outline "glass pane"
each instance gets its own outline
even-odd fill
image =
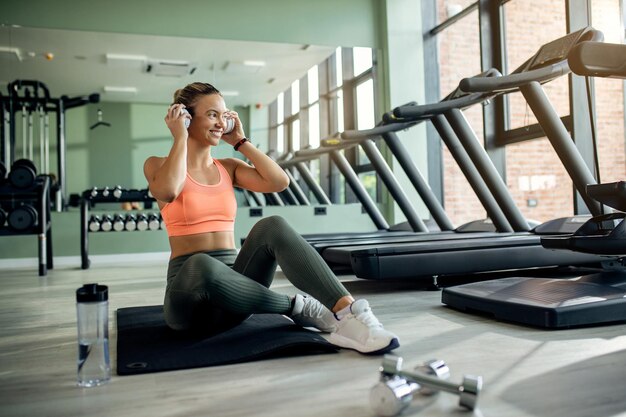
[[[320,125],[319,106],[318,102],[309,108],[309,145],[313,148],[319,147],[320,143]]]
[[[314,65],[307,73],[308,87],[308,103],[310,104],[316,102],[319,98],[319,80],[318,65]]]
[[[442,23],[450,18],[454,16],[463,10],[467,7],[476,2],[475,0],[438,0],[438,4],[437,11],[438,9],[437,24]]]
[[[285,150],[284,141],[284,126],[285,125],[281,124],[277,126],[277,140],[276,151],[275,149],[277,156],[278,156],[283,154]]]
[[[279,124],[283,122],[285,116],[284,111],[284,92],[282,92],[278,94],[277,99],[277,118],[276,123]]]
[[[299,112],[300,104],[299,106],[300,100],[299,102],[300,97],[299,90],[299,80],[297,80],[292,83],[291,88],[291,115],[295,114]]]
[[[473,76],[481,72],[478,11],[474,11],[469,14],[438,34],[438,40],[440,67],[440,96],[444,97],[457,88],[459,83],[462,78]],[[442,144],[442,153],[444,168],[444,206],[453,223],[459,225],[469,221],[480,219],[486,216],[485,211],[454,159],[449,152],[446,146]],[[464,111],[464,115],[476,133],[482,145],[483,120],[481,106],[475,106]],[[445,0],[438,0],[440,18],[448,19],[447,13],[451,15],[459,12],[473,2],[469,1],[460,2]]]
[[[626,177],[624,109],[624,82],[616,79],[594,78],[595,90],[595,108],[599,163],[600,167],[600,178],[602,182],[612,182],[622,180]],[[623,43],[621,24],[620,0],[594,0],[591,2],[592,8],[592,23],[593,27],[602,31],[605,37],[604,41],[610,43]]]
[[[294,152],[300,150],[300,119],[299,121],[298,119],[293,121],[291,125],[291,148]]]
[[[373,79],[369,79],[356,86],[357,118],[357,129],[360,130],[367,129],[375,127],[374,96]],[[359,154],[357,164],[362,165],[368,163],[369,160],[361,147],[359,147]]]
[[[372,128],[376,125],[374,106],[374,97],[373,80],[371,78],[356,86],[357,120],[357,129],[362,130]]]
[[[537,52],[541,46],[566,34],[566,26],[565,5],[563,1],[528,0],[512,0],[504,4],[506,57],[507,73],[512,72]],[[536,123],[536,119],[527,105],[521,93],[508,94],[509,104],[509,129],[517,128]],[[567,77],[561,77],[543,86],[545,91],[560,117],[569,115],[569,90]],[[541,9],[540,15],[536,12]]]
[[[361,47],[353,47],[353,75],[356,76],[371,68],[373,64],[372,56],[372,52],[371,48]]]
[[[360,181],[363,185],[374,202],[377,200],[376,193],[376,184],[377,178],[374,172],[367,172],[359,174]]]
[[[573,186],[570,178],[555,152],[547,139],[543,138],[506,146],[506,172],[508,187],[513,196],[516,203],[527,219],[542,222],[559,217],[573,215]]]
[[[335,67],[336,75],[336,87],[341,86],[343,83],[342,61],[342,56],[341,47],[337,47],[335,54],[336,62],[336,69]]]
[[[343,93],[340,89],[338,92],[337,90],[337,131],[341,133],[344,129],[344,119],[343,98]]]
[[[313,178],[317,183],[321,185],[322,183],[320,168],[320,160],[313,160],[309,162],[309,169],[311,173]],[[314,197],[312,194],[308,196],[310,199],[314,199]]]

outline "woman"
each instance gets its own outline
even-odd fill
[[[397,337],[384,329],[371,311],[366,300],[355,300],[339,281],[314,249],[281,218],[276,216],[263,219],[252,228],[238,254],[235,246],[234,221],[237,208],[233,186],[259,192],[276,192],[287,188],[289,181],[284,170],[247,140],[237,113],[228,110],[219,91],[210,84],[192,83],[177,92],[165,118],[174,140],[168,157],[150,157],[145,161],[144,170],[152,194],[157,200],[167,229],[171,251],[164,304],[165,320],[170,327],[177,330],[201,329],[205,331],[218,332],[234,327],[254,313],[276,313],[288,316],[297,324],[330,333],[328,340],[335,345],[365,353],[385,353],[399,346]],[[291,297],[269,290],[278,263],[293,286],[311,296],[298,295]],[[211,155],[211,148],[218,145],[224,141],[249,159],[252,165],[235,158],[216,160]],[[235,120],[232,132],[224,133],[227,117]],[[189,128],[185,126],[186,119],[190,121]]]

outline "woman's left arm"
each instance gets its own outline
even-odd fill
[[[289,184],[289,179],[287,175],[281,167],[267,155],[258,149],[251,143],[251,142],[247,141],[238,147],[238,151],[242,153],[252,163],[253,167],[240,159],[233,159],[235,165],[233,183],[235,186],[257,192],[280,192],[287,188]]]
[[[237,112],[228,110],[227,117],[233,117],[235,121],[235,126],[232,132],[223,135],[222,140],[233,146],[249,160],[253,166],[241,160],[234,158],[228,160],[234,164],[233,174],[233,185],[252,191],[265,193],[282,191],[288,187],[289,183],[289,178],[282,168],[268,156],[254,146],[249,140],[245,139],[245,134]]]

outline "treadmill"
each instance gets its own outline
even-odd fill
[[[379,175],[383,169],[389,171],[386,164],[373,144],[373,140],[382,139],[404,171],[440,229],[426,233],[420,232],[407,235],[391,235],[363,236],[353,235],[343,239],[336,237],[329,238],[325,235],[307,236],[309,242],[332,267],[346,269],[351,267],[350,253],[351,249],[375,245],[404,243],[408,242],[455,239],[471,239],[510,234],[516,231],[526,231],[530,228],[509,195],[499,200],[505,201],[506,211],[503,211],[499,202],[492,193],[493,189],[502,196],[506,191],[505,186],[493,167],[491,171],[486,170],[482,172],[472,163],[469,155],[446,120],[441,116],[444,112],[454,109],[464,109],[492,98],[493,94],[478,93],[468,94],[457,88],[439,103],[417,106],[414,102],[404,106],[419,109],[419,115],[406,122],[395,120],[391,113],[384,114],[382,123],[372,129],[341,132],[341,140],[337,139],[331,143],[321,142],[326,146],[359,144],[365,149]],[[398,137],[396,132],[410,128],[416,124],[439,117],[443,119],[436,124],[439,128],[440,135],[448,147],[486,211],[489,217],[464,224],[455,229],[440,203],[422,176],[408,152]],[[480,76],[500,76],[499,72],[492,69]],[[373,155],[368,149],[374,149],[377,153]],[[483,176],[489,176],[487,181]]]
[[[501,271],[521,269],[547,268],[568,265],[576,266],[602,262],[602,258],[597,255],[547,250],[540,245],[540,234],[572,234],[588,217],[570,217],[547,222],[529,231],[524,231],[523,217],[512,217],[515,213],[513,203],[507,205],[506,200],[510,195],[485,152],[477,143],[476,137],[470,137],[471,129],[458,108],[450,108],[432,119],[439,129],[447,122],[459,139],[495,196],[499,196],[498,202],[519,231],[507,235],[470,239],[443,240],[435,238],[428,240],[396,244],[383,244],[362,246],[330,247],[323,251],[324,258],[344,259],[348,256],[354,273],[357,277],[369,279],[413,278]],[[474,77],[470,79],[477,84],[489,81],[495,84],[505,83],[510,90],[519,89],[532,81],[547,82],[568,72],[567,63],[563,64],[564,58],[557,62],[543,60],[543,56],[558,47],[561,52],[564,43],[568,45],[567,51],[579,41],[601,37],[600,33],[588,27],[549,44],[523,65],[514,76],[501,77],[495,76]],[[570,153],[571,139],[556,115],[556,119],[564,131],[549,130],[547,134],[555,148],[564,148]],[[394,114],[400,122],[410,121],[415,117],[422,117],[426,111],[424,106],[408,106],[395,109]],[[591,213],[596,214],[600,208],[598,203],[590,199],[585,199]],[[495,95],[500,93],[495,89],[482,89],[469,92]],[[546,107],[554,113],[548,102]],[[582,163],[580,158],[572,163]],[[585,181],[593,176],[584,176]],[[579,186],[584,181],[575,181]],[[567,166],[571,162],[563,161]]]
[[[486,282],[474,283],[443,289],[441,302],[460,311],[488,314],[497,319],[550,329],[556,329],[606,323],[617,323],[626,321],[626,213],[626,181],[605,184],[590,184],[586,187],[587,197],[620,211],[596,215],[582,226],[571,236],[542,238],[542,245],[556,251],[572,251],[612,256],[603,263],[604,269],[593,273],[568,279],[530,278],[507,278]],[[570,51],[567,61],[573,72],[579,75],[621,78],[626,78],[626,45],[595,42],[580,42]]]

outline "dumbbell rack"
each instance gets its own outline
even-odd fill
[[[88,253],[89,242],[88,244],[88,236],[90,232],[88,227],[89,217],[89,210],[97,203],[113,203],[136,202],[147,202],[152,203],[157,200],[150,196],[147,189],[140,190],[132,189],[131,190],[121,189],[121,193],[120,197],[115,197],[112,192],[105,196],[99,191],[94,197],[92,188],[84,191],[81,195],[80,202],[81,217],[80,221],[81,233],[81,269],[87,269],[91,266]]]
[[[8,182],[0,184],[0,206],[4,209],[12,210],[27,204],[32,206],[37,212],[37,219],[33,226],[20,230],[10,227],[7,220],[7,225],[0,225],[0,236],[30,235],[34,234],[38,235],[38,244],[39,276],[43,276],[47,275],[47,270],[53,268],[53,258],[50,213],[51,200],[50,199],[50,177],[47,175],[39,175],[32,186],[25,188],[17,188]]]

